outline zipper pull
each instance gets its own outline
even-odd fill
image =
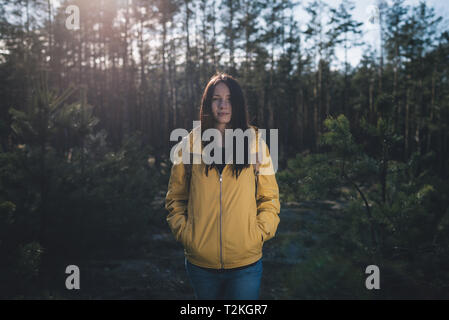
[[[222,182],[222,175],[220,173],[220,182]]]

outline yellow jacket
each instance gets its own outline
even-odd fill
[[[190,186],[187,185],[186,172],[186,166],[180,161],[173,163],[166,196],[165,207],[168,211],[167,221],[174,236],[184,247],[185,256],[192,264],[202,267],[218,269],[224,269],[240,267],[253,263],[262,257],[262,247],[264,242],[274,237],[280,220],[278,215],[280,211],[279,192],[268,147],[261,138],[260,146],[266,151],[267,160],[262,164],[258,180],[256,201],[255,177],[253,167],[244,168],[237,179],[232,174],[232,166],[226,165],[221,175],[215,168],[209,171],[206,177],[204,162],[191,165],[191,173]],[[196,150],[192,143],[193,132],[200,129],[196,127],[177,146],[173,154],[182,156],[182,143],[189,141],[194,155]],[[195,143],[200,143],[200,139],[195,138]]]

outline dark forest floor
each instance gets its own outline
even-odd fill
[[[88,261],[80,266],[81,280],[81,290],[64,290],[58,298],[69,299],[167,299],[172,300],[195,299],[184,266],[184,255],[182,246],[175,241],[165,221],[166,211],[162,209],[159,202],[163,199],[157,198],[155,204],[158,224],[152,227],[140,249],[132,251],[137,253],[122,259],[104,259]],[[339,203],[327,201],[281,204],[280,222],[276,236],[264,244],[263,255],[263,274],[260,299],[274,300],[279,299],[302,299],[290,295],[288,275],[295,266],[302,263],[321,235],[313,232],[311,226],[317,221],[316,216],[324,213],[331,214],[341,207]]]

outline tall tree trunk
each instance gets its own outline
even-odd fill
[[[343,102],[343,106],[344,114],[346,114],[350,122],[351,122],[352,118],[350,113],[351,111],[348,104],[348,60],[347,53],[348,49],[347,44],[347,33],[345,33],[344,44],[344,72],[344,81]]]
[[[383,78],[384,58],[384,53],[383,55],[384,47],[384,35],[383,26],[384,10],[382,6],[379,11],[379,29],[380,49],[379,47],[380,53],[379,74],[379,93],[377,94],[381,95],[383,91]],[[376,112],[377,114],[377,109]]]
[[[159,125],[161,126],[159,129],[162,134],[161,135],[159,140],[160,144],[160,148],[163,149],[167,146],[166,141],[168,140],[165,134],[169,131],[168,124],[168,109],[165,102],[166,86],[166,61],[165,57],[166,53],[166,41],[167,27],[166,16],[164,11],[164,16],[162,24],[163,29],[162,38],[162,45],[161,49],[162,61],[161,82],[160,87],[159,102],[160,114],[159,112],[160,120]]]
[[[48,54],[50,58],[49,63],[49,64],[52,63],[52,55],[53,51],[52,42],[52,33],[53,35],[52,26],[52,10],[51,1],[49,0],[47,0],[48,14],[48,36],[49,48],[49,52]]]
[[[250,4],[247,0],[245,3],[245,24],[246,22],[245,29],[245,62],[244,75],[244,79],[249,80],[249,71],[250,57],[249,30],[249,6]]]
[[[122,102],[124,114],[123,113],[124,123],[124,127],[125,132],[131,131],[135,129],[133,122],[131,119],[129,101],[129,96],[130,86],[128,76],[128,34],[130,10],[130,0],[126,0],[126,15],[125,20],[124,31],[122,55],[123,64],[122,68],[123,76],[123,85],[121,86],[122,90],[121,97],[122,95]]]
[[[196,118],[196,109],[195,105],[192,100],[192,95],[191,62],[190,34],[189,28],[190,22],[191,11],[189,6],[190,0],[184,0],[185,8],[185,19],[184,23],[185,25],[186,39],[185,37],[186,42],[185,63],[185,72],[184,77],[185,83],[186,95],[185,100],[191,111],[191,113],[184,121],[184,127],[188,127],[188,122]]]
[[[177,95],[176,76],[177,72],[176,67],[176,47],[174,43],[175,39],[172,38],[170,44],[169,58],[169,62],[168,69],[169,75],[168,80],[169,78],[170,97],[172,112],[172,118],[171,127],[176,128],[178,124],[178,115],[179,117]]]
[[[206,0],[204,0],[202,10],[203,14],[202,17],[201,32],[202,40],[201,38],[202,44],[202,53],[201,58],[202,62],[200,68],[200,75],[199,79],[200,83],[205,83],[207,80],[208,75],[207,74],[209,64],[207,51],[208,53],[208,39],[207,35],[209,26],[207,22],[207,4],[208,4]]]
[[[143,16],[140,16],[139,26],[138,33],[138,39],[140,66],[140,99],[139,104],[142,111],[142,115],[139,127],[142,128],[143,134],[145,138],[150,140],[153,144],[156,141],[155,136],[155,129],[157,114],[151,110],[153,106],[148,103],[148,87],[145,70],[145,58],[143,36]]]
[[[400,117],[401,113],[401,109],[398,98],[398,75],[399,63],[398,59],[399,55],[399,50],[397,42],[395,45],[394,70],[393,81],[393,97],[394,119],[394,130],[398,130],[399,126]]]
[[[409,82],[411,77],[409,76],[411,75],[407,75],[406,90],[405,114],[405,128],[404,143],[405,141],[404,150],[404,160],[408,159],[409,153],[409,134],[410,114],[410,100],[411,90]]]
[[[229,48],[229,63],[230,67],[229,72],[234,75],[235,74],[237,70],[236,69],[234,53],[235,40],[234,37],[235,37],[234,30],[234,18],[235,10],[233,4],[234,3],[236,3],[231,0],[228,0],[228,5],[230,17],[228,22],[229,36],[228,42]]]
[[[425,153],[428,153],[432,148],[431,149],[432,141],[432,133],[433,129],[430,127],[433,125],[434,121],[434,110],[435,104],[436,84],[436,77],[437,73],[436,66],[435,67],[432,76],[431,93],[430,114],[429,119],[430,125],[427,125],[427,135],[426,148]]]
[[[216,22],[215,1],[212,1],[212,9],[211,13],[212,15],[211,17],[213,36],[212,35],[211,48],[212,53],[213,65],[214,69],[218,68],[218,63],[216,53],[216,41],[217,37],[216,26]]]
[[[273,86],[274,66],[274,45],[272,45],[271,52],[271,62],[269,78],[269,93],[267,101],[268,121],[268,128],[274,128],[274,112],[273,107],[274,109],[273,102],[274,93],[273,90]]]

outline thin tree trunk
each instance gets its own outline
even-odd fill
[[[177,89],[175,80],[177,71],[176,70],[176,47],[174,44],[175,39],[171,40],[170,52],[169,71],[169,76],[170,98],[172,110],[172,120],[171,127],[176,129],[178,122],[178,117],[177,94]]]
[[[409,85],[407,82],[406,87],[407,85],[406,92],[405,113],[405,128],[404,143],[405,141],[404,150],[404,159],[408,159],[409,151],[409,137],[410,109],[410,90],[411,90]],[[410,80],[410,76],[408,74],[407,79],[408,82]]]
[[[434,109],[435,103],[436,83],[436,70],[434,70],[432,77],[431,99],[430,110],[430,125],[427,126],[427,134],[426,151],[424,152],[428,153],[431,149],[432,139],[432,130],[430,126],[433,125],[434,119]]]
[[[140,107],[142,111],[142,116],[140,120],[140,127],[142,128],[144,137],[150,138],[152,143],[156,141],[154,137],[155,131],[155,119],[158,115],[155,113],[151,112],[152,106],[148,102],[148,87],[145,70],[145,58],[143,36],[143,19],[142,15],[140,18],[139,25],[138,38],[140,58],[140,88],[141,86],[140,95]]]
[[[186,92],[186,97],[187,105],[190,106],[191,113],[188,118],[184,119],[184,126],[187,127],[189,121],[195,118],[196,110],[194,103],[192,101],[192,92],[191,69],[191,63],[190,34],[189,28],[190,22],[190,15],[189,0],[184,0],[185,8],[185,22],[186,41],[185,64],[185,72],[184,76]]]
[[[48,12],[48,28],[49,28],[48,32],[49,50],[49,58],[50,56],[49,64],[52,63],[52,55],[53,51],[52,44],[52,12],[51,1],[49,0],[47,0]]]
[[[160,142],[160,147],[163,148],[167,146],[166,141],[168,140],[165,133],[169,131],[168,124],[168,109],[165,102],[166,86],[166,60],[165,56],[166,52],[166,43],[167,25],[165,11],[162,24],[163,29],[162,38],[162,46],[161,50],[162,60],[162,64],[161,81],[159,99],[160,117],[160,121],[159,125],[163,127],[158,129],[163,133],[159,140]]]
[[[124,123],[125,131],[135,130],[134,126],[131,120],[129,106],[129,94],[130,88],[128,76],[128,29],[129,25],[130,5],[129,0],[126,0],[126,15],[124,28],[125,28],[124,32],[123,47],[123,57],[122,55],[123,63],[122,69],[123,71],[123,77],[124,85],[122,86],[123,90],[122,94],[124,114]]]
[[[374,77],[372,77],[370,78],[369,91],[369,115],[370,123],[374,123],[375,118],[374,109],[374,91],[375,81]]]
[[[272,46],[271,55],[271,64],[269,77],[269,89],[270,87],[269,93],[270,93],[267,100],[268,116],[268,128],[273,128],[274,126],[274,121],[273,100],[273,84],[274,64],[274,45]]]
[[[212,24],[212,28],[213,34],[211,46],[212,48],[213,65],[215,69],[218,67],[217,63],[218,63],[216,55],[216,46],[215,48],[217,35],[216,30],[216,25],[215,6],[215,1],[213,1],[212,4],[212,18],[211,16]]]
[[[248,80],[249,72],[250,55],[249,32],[249,5],[250,5],[248,1],[246,1],[245,4],[245,24],[246,22],[245,31],[245,62],[244,75],[244,79]]]
[[[228,22],[229,22],[228,26],[229,30],[229,53],[230,57],[229,58],[230,70],[231,74],[235,74],[236,72],[235,60],[234,53],[234,24],[233,26],[234,20],[234,9],[233,2],[232,0],[228,0],[228,5],[230,17]]]

